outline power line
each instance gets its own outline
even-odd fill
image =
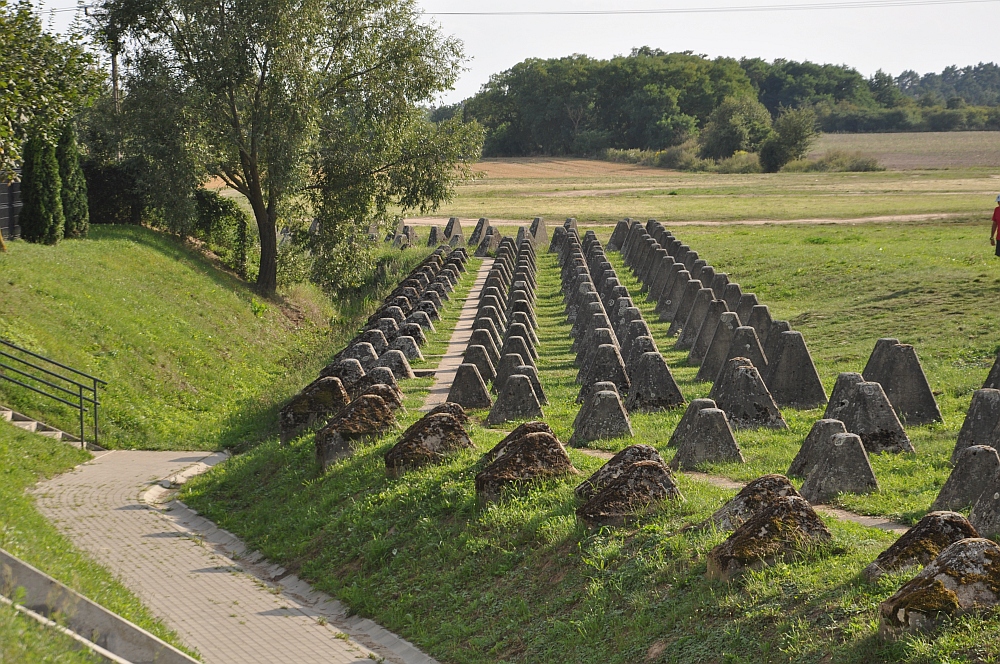
[[[644,9],[572,10],[478,11],[428,12],[423,13],[434,16],[581,16],[703,14],[822,10],[886,8],[903,7],[994,3],[1000,0],[850,0],[846,2],[825,2],[806,4],[741,5],[717,7],[691,7]]]

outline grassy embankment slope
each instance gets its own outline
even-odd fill
[[[1000,656],[1000,626],[990,615],[961,617],[934,634],[886,644],[877,635],[877,606],[910,575],[892,574],[873,586],[861,581],[857,573],[893,540],[891,535],[831,519],[834,544],[727,584],[706,581],[704,554],[725,535],[681,530],[705,517],[731,494],[680,475],[686,502],[667,505],[631,528],[588,533],[575,519],[572,489],[581,477],[548,482],[497,506],[477,506],[473,485],[478,456],[503,434],[474,425],[470,432],[479,449],[395,481],[385,478],[381,455],[396,441],[392,434],[363,448],[358,454],[321,475],[314,466],[310,435],[281,450],[273,439],[194,482],[187,491],[190,503],[284,565],[341,597],[355,609],[414,640],[444,662],[534,661],[627,662],[992,661]],[[853,509],[914,520],[924,513],[947,475],[948,457],[972,391],[981,385],[996,349],[998,312],[990,305],[1000,293],[1000,270],[984,246],[982,225],[957,222],[929,224],[739,228],[720,233],[704,226],[679,229],[683,239],[804,333],[828,390],[841,370],[860,370],[877,337],[891,334],[916,345],[945,414],[945,424],[910,428],[918,454],[872,459],[883,490],[869,497],[841,497],[840,503]],[[539,254],[540,373],[550,401],[544,417],[565,441],[577,409],[575,375],[554,256]],[[707,468],[740,479],[784,471],[811,424],[822,412],[786,411],[790,432],[739,432],[748,465]],[[681,413],[674,412],[634,416],[635,438],[601,445],[614,450],[636,441],[655,445],[669,458],[666,443]],[[710,385],[693,383],[694,370],[683,366],[684,353],[672,351],[663,324],[653,329],[688,399],[706,394]],[[585,475],[600,466],[601,461],[570,449],[574,463]]]
[[[362,287],[341,300],[335,310],[321,294],[302,285],[271,301],[259,301],[248,287],[170,237],[138,227],[94,227],[88,239],[65,241],[55,247],[10,243],[8,254],[0,254],[0,336],[108,380],[108,388],[102,395],[102,445],[154,449],[212,449],[252,443],[277,431],[275,413],[283,400],[311,379],[388,290],[428,251],[386,251]],[[36,510],[26,490],[40,478],[62,472],[90,458],[89,454],[0,422],[0,546],[112,610],[176,644],[176,640],[112,575],[71,546]],[[12,609],[0,606],[0,662],[90,661],[87,655],[68,651],[70,642],[16,614]],[[0,386],[0,402],[75,432],[75,414],[51,406],[29,392]],[[438,336],[451,334],[446,321]]]

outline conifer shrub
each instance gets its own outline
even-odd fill
[[[37,133],[29,136],[24,149],[21,189],[22,207],[19,219],[22,238],[29,242],[55,244],[64,236],[64,218],[62,204],[62,186],[55,146],[47,143]]]
[[[89,217],[87,183],[80,162],[80,155],[75,130],[69,122],[61,134],[56,150],[61,181],[61,199],[64,218],[64,237],[73,238],[85,236],[89,229]]]

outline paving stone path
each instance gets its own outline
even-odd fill
[[[477,274],[476,279],[464,304],[445,353],[436,370],[436,380],[427,397],[421,411],[426,412],[445,402],[472,334],[481,293],[489,272],[495,259],[485,258]]]
[[[293,662],[297,664],[370,662],[374,659],[406,664],[420,664],[434,662],[411,645],[366,619],[347,618],[344,606],[249,551],[235,538],[176,501],[165,503],[163,510],[147,503],[170,498],[154,482],[172,476],[192,474],[226,458],[205,453],[116,451],[105,453],[67,473],[37,485],[35,492],[39,509],[74,543],[112,571],[169,627],[176,631],[184,644],[199,651],[207,664],[240,664]],[[201,462],[201,467],[182,472]]]
[[[814,509],[821,514],[842,520],[853,522],[868,527],[875,528],[900,535],[908,531],[910,526],[884,518],[860,515],[841,509],[825,505],[814,505]],[[683,471],[684,475],[720,488],[739,491],[746,485],[725,477],[712,475],[705,473],[690,471]],[[580,448],[574,448],[585,454],[607,460],[611,459],[615,455],[609,452]]]

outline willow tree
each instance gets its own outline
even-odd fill
[[[407,151],[412,142],[401,137],[415,135],[414,109],[454,83],[462,56],[459,43],[442,35],[435,26],[424,24],[413,0],[105,0],[100,13],[116,25],[126,25],[132,59],[152,52],[172,66],[183,88],[186,107],[185,122],[201,127],[199,152],[206,168],[247,199],[256,221],[261,251],[257,290],[271,295],[277,286],[277,226],[287,206],[314,197],[337,222],[321,224],[328,229],[363,223],[387,199],[418,207],[436,204],[463,170],[453,168],[476,150],[474,131],[460,150],[451,149],[455,132],[424,136],[446,145],[435,153],[449,162],[446,168],[426,161],[426,151]],[[395,174],[387,178],[369,174],[366,205],[336,206],[321,202],[338,199],[336,187],[356,187],[360,178],[334,178],[323,155],[340,153],[343,143],[373,129],[401,139],[387,142],[384,135],[371,137],[381,145],[377,171]]]

